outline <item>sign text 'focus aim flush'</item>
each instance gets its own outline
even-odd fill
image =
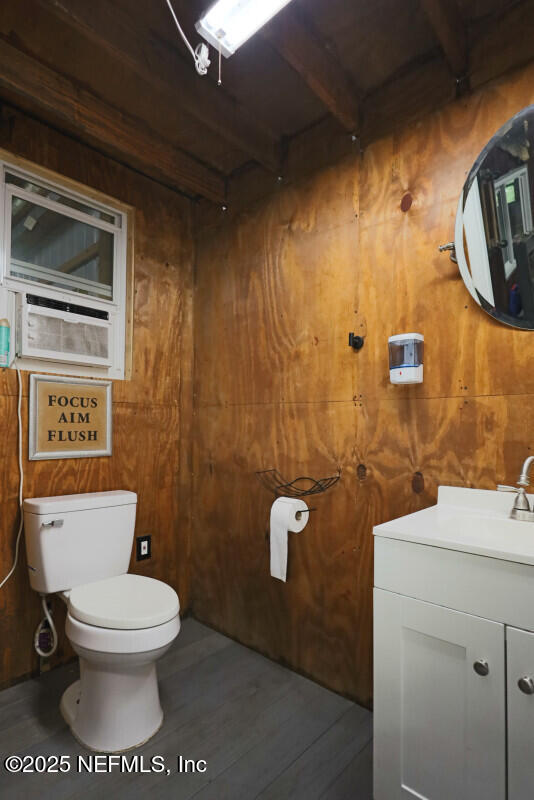
[[[30,414],[29,459],[42,459],[68,458],[111,455],[111,397],[112,385],[110,381],[98,381],[60,378],[38,375],[30,375]]]

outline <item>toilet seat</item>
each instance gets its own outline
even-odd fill
[[[80,622],[68,612],[64,631],[73,646],[98,653],[115,654],[137,654],[149,651],[155,651],[168,645],[175,639],[179,632],[181,624],[179,614],[162,624],[150,628],[134,629],[114,629],[95,626]]]
[[[76,620],[87,625],[105,629],[111,629],[120,631],[150,629],[168,622],[179,614],[179,599],[174,589],[162,582],[151,578],[128,573],[75,587],[68,594],[68,603],[69,615]]]

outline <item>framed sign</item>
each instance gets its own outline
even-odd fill
[[[112,381],[90,380],[31,374],[30,379],[29,418],[29,460],[37,460],[107,456],[112,454]]]

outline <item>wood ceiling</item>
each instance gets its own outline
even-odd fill
[[[282,171],[287,142],[331,114],[340,130],[368,141],[397,123],[443,102],[534,56],[534,0],[321,0],[295,0],[230,59],[223,59],[222,86],[217,86],[217,58],[212,48],[212,66],[207,77],[198,76],[163,0],[22,0],[0,4],[0,97],[8,103],[25,109],[173,188],[220,203],[224,202],[229,178],[246,165],[256,164],[276,175]],[[193,24],[210,0],[174,0],[174,7],[183,26],[195,45],[199,40]]]

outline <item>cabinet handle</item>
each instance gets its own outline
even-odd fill
[[[525,694],[530,695],[534,694],[534,679],[529,676],[523,676],[518,681],[518,686],[521,691]]]
[[[473,667],[474,671],[480,676],[487,676],[489,673],[489,666],[487,661],[483,659],[480,659],[474,662]]]

